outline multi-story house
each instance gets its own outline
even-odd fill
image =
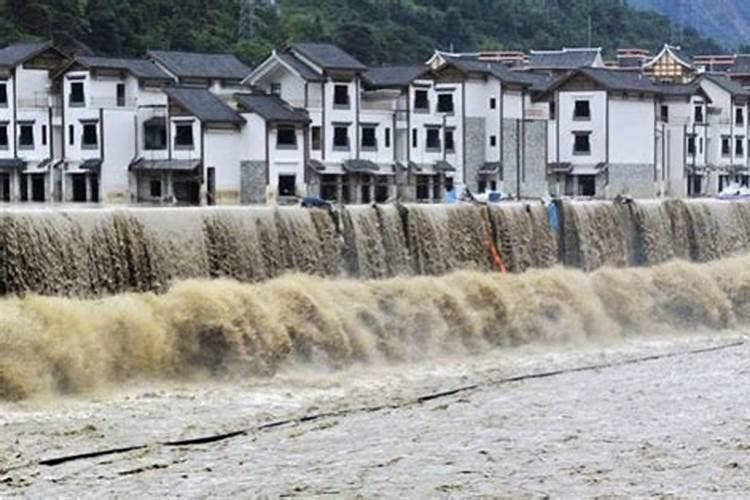
[[[244,129],[245,119],[232,107],[207,89],[200,87],[167,87],[163,92],[168,96],[164,115],[156,115],[143,122],[144,143],[138,155],[130,165],[131,179],[131,191],[139,202],[161,202],[191,204],[239,203],[239,174],[243,148],[249,141]]]
[[[56,180],[62,201],[79,202],[131,202],[128,166],[136,159],[144,141],[142,119],[144,114],[151,115],[155,109],[164,109],[167,100],[162,88],[173,82],[172,78],[148,60],[79,56],[58,70],[56,77],[60,82],[63,94],[63,110],[61,124],[61,149],[64,161],[60,176]]]
[[[477,56],[438,53],[429,61],[435,78],[439,85],[454,84],[456,88],[457,101],[455,123],[460,145],[457,149],[458,178],[472,190],[501,190],[519,197],[541,197],[546,191],[545,158],[548,109],[547,104],[534,101],[531,96],[546,85],[548,75],[510,70],[506,65],[492,60],[484,60]]]
[[[388,139],[393,133],[393,102],[373,95],[363,107],[362,90],[362,76],[367,67],[339,48],[330,44],[303,43],[293,45],[282,52],[275,52],[249,75],[245,82],[268,94],[275,94],[294,107],[307,110],[310,120],[308,143],[310,149],[306,176],[312,194],[328,199],[347,203],[368,202],[382,199],[384,193],[391,193],[395,182],[395,165],[393,161],[393,141]],[[280,170],[272,165],[270,169],[271,178],[279,176]],[[242,172],[249,177],[258,178],[257,174],[246,169]],[[387,185],[388,189],[375,189],[379,185]]]
[[[291,201],[297,196],[305,196],[309,180],[309,171],[305,168],[309,159],[309,114],[303,109],[295,108],[275,94],[239,93],[234,96],[239,111],[246,122],[238,150],[241,158],[240,168],[233,172],[233,178],[225,177],[227,186],[238,186],[241,192],[241,203],[251,203],[263,200]]]
[[[704,192],[706,176],[710,173],[708,168],[709,132],[707,116],[708,106],[713,102],[696,80],[688,84],[659,84],[660,97],[658,105],[656,137],[657,159],[657,194],[668,196],[682,197],[688,195],[698,195]]]
[[[712,73],[703,73],[697,78],[697,82],[710,100],[703,117],[709,132],[706,144],[705,162],[712,167],[713,175],[708,175],[701,186],[701,190],[693,190],[692,194],[714,193],[721,190],[732,181],[748,185],[748,103],[750,92],[742,87],[739,83],[730,79],[726,76]],[[698,103],[694,110],[698,113]]]
[[[365,76],[369,95],[378,96],[393,109],[393,134],[387,133],[384,139],[391,149],[396,167],[398,189],[397,198],[404,201],[435,202],[443,199],[445,189],[451,186],[460,167],[462,144],[457,140],[460,135],[460,103],[457,98],[458,84],[438,84],[426,65],[371,68]]]
[[[41,202],[54,200],[53,172],[57,169],[62,157],[60,131],[60,93],[52,77],[53,71],[66,62],[66,56],[49,43],[22,43],[8,46],[0,51],[0,201],[30,201]]]
[[[660,89],[641,73],[626,70],[591,68],[580,68],[559,79],[537,98],[549,102],[554,112],[549,122],[548,157],[550,180],[550,192],[559,195],[608,197],[625,194],[637,197],[652,197],[656,194],[657,164],[655,133],[657,124],[656,109]]]

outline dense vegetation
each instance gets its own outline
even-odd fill
[[[750,52],[750,2],[746,0],[650,0],[627,0],[629,5],[642,9],[650,9],[665,14],[676,23],[688,25],[697,28],[717,40],[721,45],[730,49],[737,49],[741,52]],[[678,29],[672,35],[673,42],[680,44],[682,37],[682,32]]]
[[[655,13],[634,11],[624,0],[276,0],[15,0],[0,0],[0,44],[23,39],[53,39],[62,46],[113,55],[140,55],[148,48],[162,48],[235,52],[248,63],[258,62],[273,48],[295,41],[325,40],[338,43],[367,63],[411,62],[423,60],[436,48],[461,50],[552,48],[587,45],[590,15],[592,44],[605,47],[611,55],[616,47],[641,47],[657,49],[664,43],[672,28],[667,18]],[[691,52],[717,51],[718,47],[692,30],[683,33],[683,48]]]

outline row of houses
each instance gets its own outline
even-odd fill
[[[499,190],[520,198],[559,195],[610,197],[623,194],[640,197],[701,195],[714,193],[730,182],[748,183],[748,100],[750,93],[726,73],[713,73],[684,62],[671,46],[655,57],[620,69],[605,66],[599,48],[538,52],[514,62],[508,53],[454,54],[437,51],[425,64],[370,68],[333,44],[298,43],[272,54],[253,70],[231,55],[151,51],[142,59],[70,56],[48,43],[23,43],[0,49],[0,202],[64,202],[224,204],[283,202],[305,194],[343,203],[384,202],[390,200],[429,202],[443,200],[446,191],[465,185],[475,192]]]

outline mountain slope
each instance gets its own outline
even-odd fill
[[[619,46],[637,46],[655,49],[661,47],[672,27],[666,17],[652,12],[635,11],[622,0],[232,0],[18,0],[0,0],[0,44],[21,38],[53,38],[64,47],[77,47],[80,40],[95,52],[117,55],[140,55],[148,48],[169,48],[186,50],[233,51],[248,63],[257,63],[273,49],[294,41],[310,40],[333,41],[369,64],[423,61],[436,48],[469,51],[483,49],[539,49],[586,45],[588,40],[588,18],[592,20],[591,42],[612,52]],[[705,52],[719,49],[714,43],[688,29],[682,44],[686,51]]]
[[[731,50],[750,45],[750,1],[746,0],[627,0],[631,7],[659,12],[666,15],[677,25],[684,25],[689,26],[714,39],[721,45]],[[680,33],[677,29],[672,35],[672,42],[680,44]]]

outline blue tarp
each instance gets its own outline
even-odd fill
[[[548,209],[550,224],[554,231],[559,232],[560,228],[560,224],[558,206],[553,202],[548,203]]]

